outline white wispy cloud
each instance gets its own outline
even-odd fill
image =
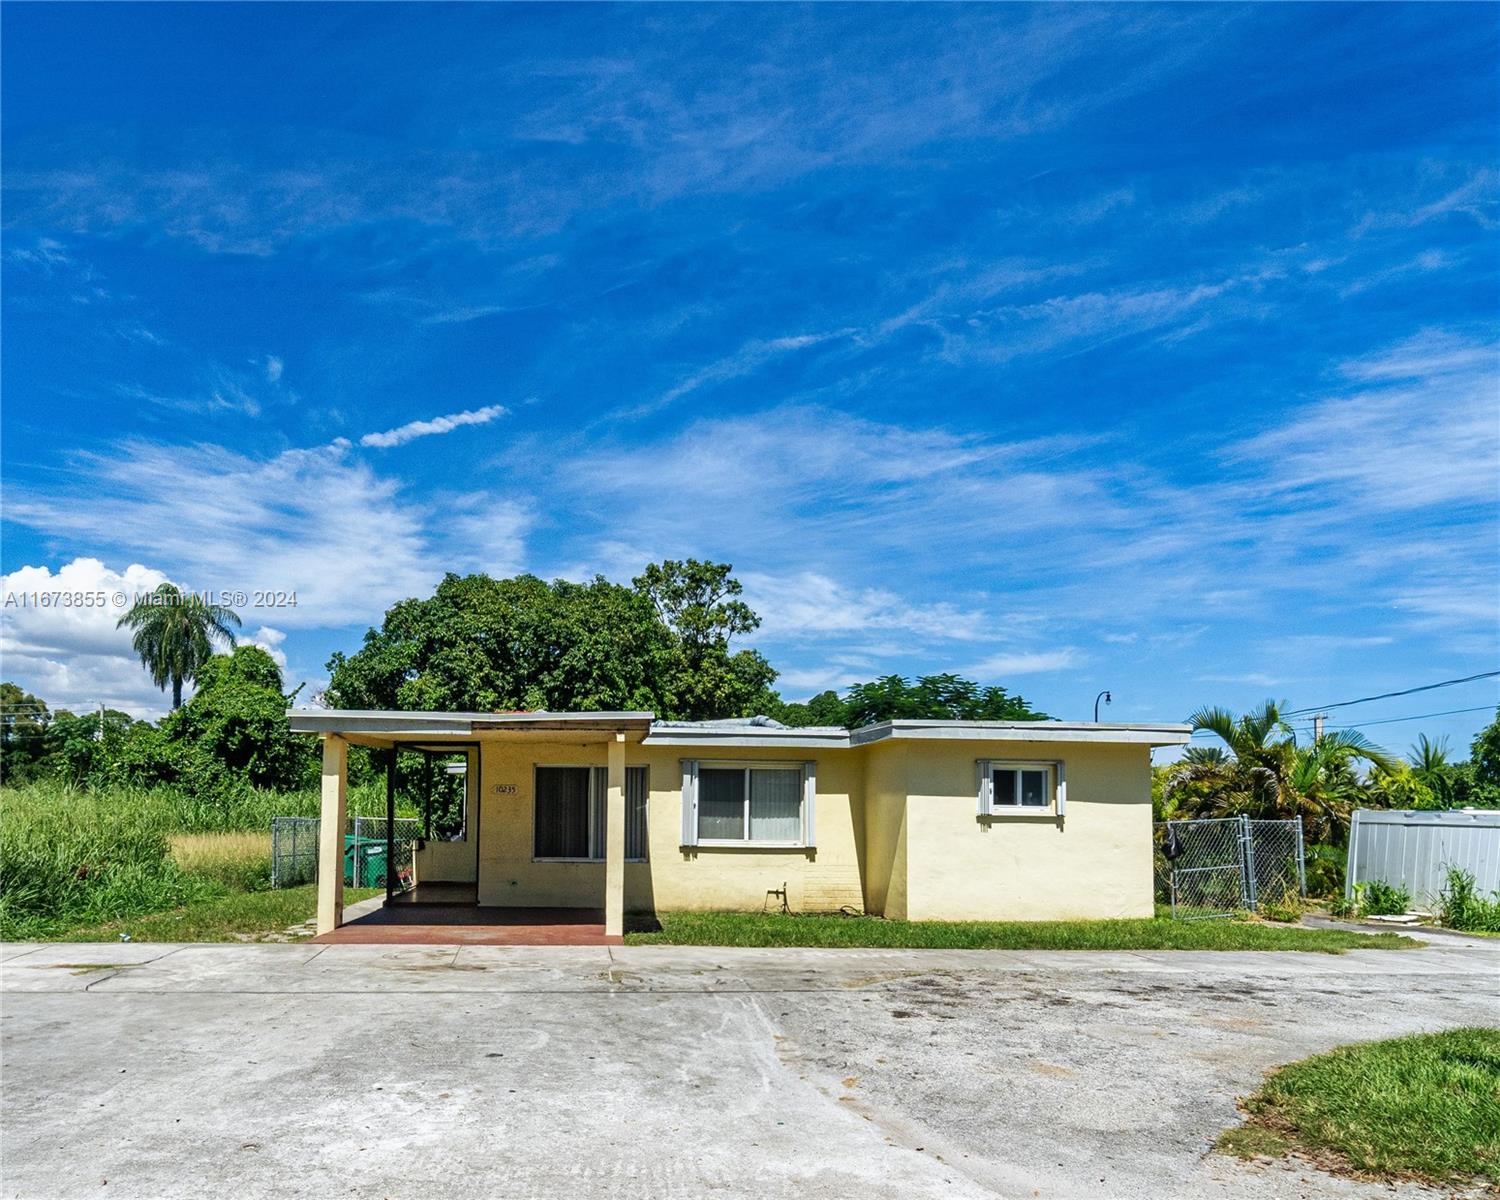
[[[117,621],[126,609],[115,600],[122,595],[131,603],[136,595],[151,591],[168,578],[163,572],[137,563],[116,570],[94,557],[79,557],[53,570],[45,566],[24,566],[0,577],[0,653],[4,656],[6,677],[25,681],[25,687],[54,707],[86,712],[101,704],[140,716],[157,715],[167,707],[161,692],[153,687],[132,648],[130,630],[117,628]],[[102,604],[32,604],[31,596],[53,593],[101,598]]]
[[[338,446],[290,450],[262,459],[211,445],[177,446],[135,439],[108,452],[78,455],[67,491],[47,492],[25,487],[8,487],[6,518],[67,544],[117,548],[124,555],[147,554],[180,585],[195,589],[295,591],[297,605],[266,612],[278,628],[326,627],[377,618],[392,601],[427,591],[441,573],[426,526],[430,513],[401,495],[397,482],[380,476]]]
[[[1019,675],[1057,672],[1072,669],[1084,661],[1082,656],[1075,648],[1066,647],[1054,650],[1018,653],[1003,653],[986,658],[964,668],[961,674],[981,680],[1002,679]]]
[[[282,377],[284,369],[283,359],[272,355],[266,357],[264,364],[264,371],[266,380],[271,383],[279,382]]]
[[[692,372],[679,382],[650,401],[629,407],[614,415],[621,419],[635,419],[667,408],[686,397],[707,387],[750,375],[772,362],[794,352],[850,336],[855,331],[850,328],[820,333],[792,335],[747,342],[732,353]]]
[[[359,444],[366,447],[387,448],[399,446],[419,438],[446,433],[462,427],[486,424],[509,413],[504,405],[490,405],[479,409],[465,411],[424,420],[415,420],[387,431],[367,433],[360,438]]]
[[[751,571],[742,574],[747,603],[763,618],[757,637],[775,640],[821,640],[833,635],[897,632],[922,641],[969,641],[996,636],[997,629],[984,612],[943,601],[920,603],[883,588],[853,587],[815,571],[805,571],[784,577]]]

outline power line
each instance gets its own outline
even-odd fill
[[[1303,709],[1291,710],[1281,715],[1288,717],[1313,714],[1335,708],[1345,707],[1377,700],[1403,696],[1500,676],[1500,671],[1490,671],[1461,678],[1453,679],[1427,685],[1345,701],[1319,705]]]
[[[1489,711],[1494,706],[1486,705],[1422,714],[1399,718],[1391,718],[1365,722],[1361,725],[1330,727],[1330,729],[1353,730],[1372,726],[1407,722],[1445,716],[1484,711]]]

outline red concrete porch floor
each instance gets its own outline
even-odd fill
[[[527,945],[620,945],[623,938],[606,936],[601,910],[509,907],[479,907],[474,905],[397,903],[354,916],[338,929],[311,939],[319,944]]]

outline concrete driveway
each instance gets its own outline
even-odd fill
[[[2,1192],[5,1197],[363,1197],[399,1200],[547,1197],[1183,1197],[1420,1196],[1422,1189],[1341,1182],[1309,1168],[1244,1164],[1204,1152],[1267,1067],[1351,1040],[1496,1021],[1500,943],[1443,937],[1422,951],[1326,954],[966,952],[262,945],[22,945],[3,948]]]

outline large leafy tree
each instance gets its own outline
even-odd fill
[[[165,690],[170,684],[174,711],[182,706],[184,684],[195,680],[200,669],[214,655],[216,643],[221,641],[233,646],[240,618],[231,608],[207,602],[196,594],[183,592],[171,583],[163,583],[153,592],[139,600],[117,623],[117,627],[129,627],[133,632],[132,645],[157,686]]]
[[[13,682],[0,682],[0,780],[7,782],[23,782],[45,772],[45,762],[55,747],[55,736],[52,729],[53,715],[45,703]]]
[[[886,676],[867,683],[853,685],[844,698],[829,690],[801,704],[784,704],[767,713],[790,725],[840,725],[853,728],[888,720],[907,719],[999,720],[1047,720],[1046,714],[1033,709],[1023,697],[1010,694],[1001,686],[985,686],[953,674],[936,674],[909,680],[899,675]]]
[[[1470,747],[1470,765],[1472,772],[1471,790],[1475,793],[1475,802],[1492,806],[1500,803],[1500,709],[1497,709],[1496,718],[1475,736]]]
[[[293,695],[284,694],[280,669],[264,648],[241,645],[230,654],[213,656],[199,668],[196,692],[186,704],[163,721],[161,729],[166,749],[189,772],[206,770],[259,787],[290,788],[310,783],[313,773],[312,749],[309,741],[291,736],[286,712]]]
[[[1021,696],[1012,696],[1001,686],[984,686],[953,674],[921,676],[912,682],[898,675],[885,676],[870,683],[854,685],[848,691],[846,722],[851,728],[896,719],[939,719],[1001,721],[1008,720],[1046,720],[1045,714],[1035,710]]]
[[[482,575],[446,575],[431,598],[403,600],[388,611],[381,628],[369,630],[358,653],[331,658],[328,700],[340,707],[444,711],[551,710],[649,710],[668,717],[689,719],[747,715],[775,675],[759,654],[730,652],[729,637],[752,626],[737,608],[738,583],[727,577],[727,566],[666,563],[642,576],[644,583],[630,588],[597,577],[589,583],[547,582],[530,575],[498,580]]]
[[[743,587],[732,575],[732,565],[689,559],[684,561],[670,560],[650,565],[632,581],[636,591],[649,599],[662,623],[674,634],[677,662],[671,675],[670,706],[673,714],[685,719],[708,719],[721,716],[743,715],[767,691],[777,675],[763,656],[754,650],[729,651],[732,637],[753,632],[760,624],[760,619],[741,598]]]

